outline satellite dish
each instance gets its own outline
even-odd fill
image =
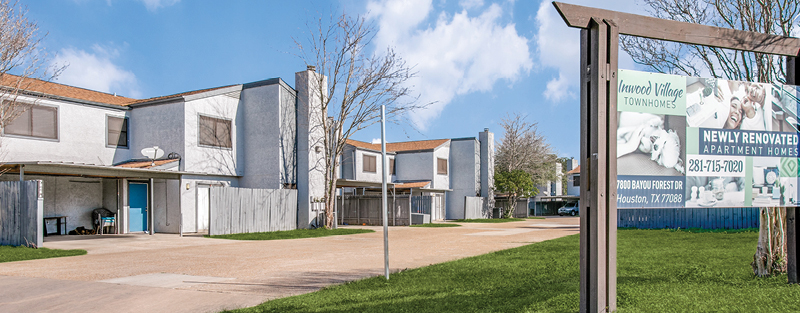
[[[164,150],[159,148],[158,146],[154,146],[154,147],[145,148],[141,150],[141,153],[146,157],[152,160],[154,160],[160,158],[164,155]]]

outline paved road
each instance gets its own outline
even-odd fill
[[[275,241],[236,241],[167,234],[142,235],[68,236],[47,237],[44,247],[63,249],[86,249],[89,254],[82,256],[4,263],[0,263],[0,312],[92,311],[135,312],[216,312],[220,310],[252,306],[271,299],[312,292],[329,285],[383,274],[383,240],[382,227],[359,227],[373,229],[376,233]],[[390,267],[392,271],[429,265],[556,238],[577,233],[579,220],[571,217],[493,224],[464,224],[460,227],[432,228],[389,227]]]

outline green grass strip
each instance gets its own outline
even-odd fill
[[[433,228],[444,227],[458,227],[462,225],[450,223],[429,223],[427,224],[423,224],[413,225],[409,225],[412,227],[429,227]]]
[[[367,229],[345,228],[332,229],[318,228],[316,229],[298,229],[287,231],[261,232],[257,233],[246,233],[222,235],[214,235],[212,236],[206,235],[203,237],[210,238],[240,240],[276,240],[291,239],[310,238],[330,236],[366,233],[371,233],[375,231]]]
[[[0,263],[7,262],[20,261],[38,259],[84,255],[88,252],[85,250],[65,250],[42,248],[15,247],[11,246],[0,246]]]
[[[527,217],[527,219],[546,219],[545,217],[535,216],[531,216]]]
[[[313,293],[269,301],[255,307],[243,309],[235,312],[577,312],[579,308],[579,235],[573,235],[526,246],[392,274],[388,282],[381,276],[329,287]],[[619,230],[618,235],[618,312],[797,312],[800,286],[786,284],[786,275],[769,278],[755,278],[750,267],[758,236],[757,232],[722,233],[661,230]]]
[[[450,221],[450,222],[465,223],[500,223],[511,222],[524,221],[527,219],[517,218],[500,218],[496,219],[459,219]]]

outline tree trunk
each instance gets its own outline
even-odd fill
[[[506,208],[504,209],[503,214],[503,218],[513,218],[514,211],[516,206],[517,198],[516,194],[513,194],[509,196],[509,202]]]
[[[754,260],[751,264],[754,274],[759,277],[766,277],[786,272],[786,249],[784,225],[785,219],[785,208],[760,208],[759,216],[760,218],[759,234],[757,250],[754,256]]]
[[[325,195],[325,228],[332,229],[335,221],[334,211],[335,207],[336,197],[336,184],[337,178],[333,177],[326,185]]]

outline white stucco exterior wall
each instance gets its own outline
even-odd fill
[[[298,205],[298,228],[310,228],[312,221],[315,217],[311,211],[311,201],[324,197],[324,175],[325,171],[323,138],[324,132],[321,126],[321,122],[326,116],[321,110],[319,90],[327,90],[327,78],[319,79],[321,74],[310,70],[295,73],[295,86],[297,93],[297,175]],[[318,86],[321,80],[322,86]]]
[[[450,141],[447,142],[436,148],[433,153],[433,160],[432,167],[434,179],[432,182],[431,188],[442,189],[450,189],[450,174],[453,168],[449,159],[450,153]],[[447,165],[448,167],[447,174],[438,174],[438,163],[437,159],[443,159],[447,160]]]
[[[184,171],[221,175],[241,176],[243,171],[239,164],[238,154],[239,144],[239,123],[238,116],[239,104],[238,93],[236,98],[226,95],[219,95],[191,100],[187,100],[184,107],[185,113],[184,146],[185,151],[183,155],[185,160]],[[231,121],[231,136],[232,148],[201,146],[199,142],[199,115],[229,120]]]
[[[381,173],[383,164],[381,153],[360,149],[356,149],[356,163],[355,161],[356,166],[355,170],[356,174],[356,180],[360,181],[375,182],[381,183],[382,181]],[[376,172],[365,172],[363,166],[364,162],[364,156],[374,156],[376,159]],[[387,159],[390,160],[395,159],[395,156],[387,153]],[[392,176],[389,174],[387,182],[391,182]],[[388,173],[392,172],[388,169],[387,169]],[[386,165],[391,164],[391,161]]]
[[[119,149],[112,147],[106,147],[106,138],[107,132],[106,123],[107,115],[119,117],[126,117],[129,112],[126,107],[110,108],[51,99],[42,99],[20,96],[19,101],[34,102],[38,105],[57,107],[57,122],[58,140],[5,135],[0,140],[0,161],[7,162],[38,161],[77,162],[90,164],[111,165],[115,159],[129,157],[129,149]]]

